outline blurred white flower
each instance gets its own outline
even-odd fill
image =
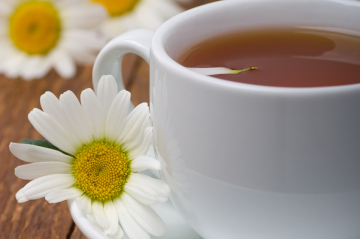
[[[104,29],[108,34],[110,38],[118,36],[126,31],[138,28],[144,28],[152,30],[156,30],[163,22],[175,15],[183,11],[183,9],[176,3],[184,0],[92,0],[96,2],[103,4],[108,11],[109,17],[104,25]]]
[[[0,72],[11,78],[20,77],[27,79],[39,78],[43,76],[53,67],[63,79],[73,77],[76,72],[76,62],[81,63],[92,63],[101,47],[105,44],[105,40],[98,30],[100,26],[107,16],[105,9],[101,5],[81,0],[0,0]]]

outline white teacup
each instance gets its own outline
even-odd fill
[[[145,30],[131,31],[113,40],[101,51],[94,65],[93,79],[95,88],[102,74],[113,74],[122,86],[120,65],[123,55],[130,52],[138,54],[150,64],[150,89],[151,117],[154,127],[156,156],[165,166],[160,176],[172,187],[171,200],[188,223],[205,239],[360,239],[360,84],[306,88],[287,88],[262,86],[231,82],[197,74],[180,65],[173,60],[191,44],[205,38],[238,29],[279,26],[315,27],[360,32],[360,2],[356,1],[240,0],[213,3],[184,12],[163,24],[155,33]]]

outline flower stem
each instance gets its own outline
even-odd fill
[[[240,70],[233,70],[229,69],[230,73],[233,74],[238,74],[243,72],[248,71],[259,69],[258,67],[250,67]]]

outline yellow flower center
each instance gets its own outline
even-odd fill
[[[120,195],[124,188],[127,179],[130,174],[130,162],[126,153],[118,146],[114,144],[106,142],[96,142],[82,147],[75,156],[73,164],[73,171],[76,182],[75,186],[82,190],[89,197],[94,200],[106,201]]]
[[[113,17],[119,16],[132,11],[139,1],[140,0],[93,0],[94,2],[101,3],[107,10],[109,14]]]
[[[35,54],[45,54],[55,47],[60,35],[61,26],[59,17],[57,12],[53,5],[49,2],[35,0],[27,1],[20,4],[13,13],[10,18],[9,35],[16,47],[25,52],[32,55]]]

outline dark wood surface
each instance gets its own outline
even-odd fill
[[[26,81],[21,79],[9,79],[0,74],[0,238],[17,239],[35,239],[39,238],[64,239],[86,239],[73,222],[66,202],[54,204],[50,204],[44,199],[33,200],[20,204],[15,200],[15,195],[28,181],[17,178],[14,174],[14,169],[18,166],[25,163],[12,155],[8,147],[10,142],[19,142],[25,138],[42,139],[41,135],[34,129],[28,120],[27,115],[34,108],[40,108],[40,97],[44,92],[49,91],[53,92],[58,97],[67,90],[71,90],[79,97],[82,90],[86,88],[92,88],[92,82],[91,78],[92,70],[92,66],[79,66],[76,75],[73,79],[65,80],[61,78],[53,71],[49,72],[44,78],[30,81]],[[145,61],[134,55],[128,55],[124,58],[123,69],[123,76],[126,89],[131,92],[134,105],[137,105],[142,102],[148,102],[149,96],[149,68]],[[212,1],[210,0],[194,0],[183,5],[187,9]]]

